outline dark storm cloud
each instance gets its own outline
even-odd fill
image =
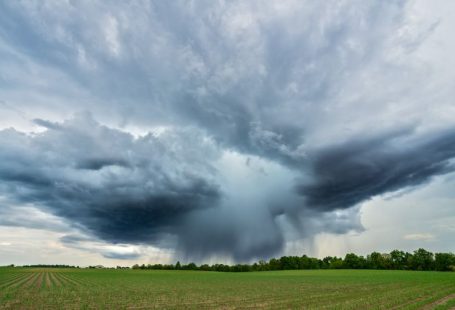
[[[308,183],[298,187],[298,192],[305,197],[307,206],[316,210],[325,211],[348,208],[377,195],[418,185],[427,182],[434,176],[451,172],[455,169],[451,159],[455,157],[455,130],[450,130],[414,137],[404,133],[400,134],[395,133],[367,139],[350,140],[344,143],[327,147],[310,153],[309,158],[311,165],[312,177]]]
[[[451,171],[450,160],[454,156],[452,132],[397,132],[397,123],[405,123],[453,128],[453,92],[453,86],[442,72],[425,61],[423,54],[412,55],[444,22],[423,22],[413,12],[408,1],[181,1],[169,2],[152,0],[133,2],[74,1],[38,2],[0,2],[0,98],[23,119],[46,129],[43,133],[22,133],[13,129],[0,131],[0,191],[19,203],[28,203],[61,217],[88,234],[115,243],[144,243],[163,246],[173,237],[182,256],[202,259],[215,255],[242,260],[275,256],[284,249],[291,229],[297,230],[297,238],[310,237],[320,232],[342,233],[362,229],[357,205],[374,196],[424,183],[433,176]],[[161,134],[135,137],[125,132],[135,129],[144,132],[157,127],[168,128]],[[103,126],[86,116],[62,122],[69,114],[88,109]],[[245,157],[220,168],[220,158],[230,152]],[[9,208],[4,214],[12,214],[2,222],[12,225],[17,219]],[[75,246],[83,242],[63,238],[62,243]],[[230,184],[225,180],[229,173],[235,173]],[[435,57],[429,53],[431,61],[451,57]],[[262,161],[261,167],[254,167],[254,161]],[[256,171],[261,177],[249,179]],[[435,109],[435,96],[441,96]],[[106,257],[116,255],[106,251]]]
[[[395,32],[402,26],[406,2],[367,2],[357,1],[341,3],[334,1],[271,2],[267,4],[257,1],[220,3],[211,1],[164,3],[159,0],[134,5],[119,3],[112,5],[100,2],[95,5],[103,14],[92,8],[93,4],[81,2],[40,5],[36,3],[1,3],[4,19],[0,19],[1,33],[12,49],[18,50],[38,63],[48,65],[70,77],[71,81],[97,95],[97,104],[84,105],[85,100],[77,105],[104,116],[114,110],[115,118],[121,118],[121,124],[162,124],[173,126],[187,124],[200,126],[219,142],[229,148],[289,164],[300,165],[305,142],[321,126],[339,126],[359,111],[361,120],[374,112],[376,102],[389,102],[380,98],[388,92],[369,92],[367,97],[375,99],[364,100],[358,89],[363,81],[370,80],[379,85],[377,89],[388,89],[389,81],[381,81],[384,77],[396,80],[402,74],[410,75],[409,67],[386,60],[383,54],[391,44],[387,35]],[[326,112],[347,99],[345,95],[353,86],[358,96],[353,104],[360,104],[373,110],[363,113],[358,109],[349,109],[333,117]],[[402,44],[418,46],[422,40],[408,40]],[[410,86],[398,84],[401,88],[393,89],[393,96]],[[48,87],[55,85],[61,90],[61,81],[51,81]],[[77,17],[76,10],[87,14],[83,20]],[[67,95],[64,100],[59,100],[54,106],[66,105]],[[416,88],[419,81],[406,80]],[[17,55],[4,54],[9,60]],[[364,77],[366,68],[373,73]],[[400,41],[408,38],[404,35],[400,35]],[[390,70],[384,73],[381,69],[386,67]]]
[[[91,238],[75,235],[66,235],[62,237],[61,236],[60,241],[63,243],[69,245],[76,245],[82,242],[88,242],[92,240]]]
[[[60,127],[57,123],[51,122],[47,120],[39,119],[35,119],[32,121],[36,124],[45,128],[52,129],[60,129]]]
[[[253,258],[268,258],[281,252],[285,242],[283,233],[275,221],[275,217],[268,212],[263,210],[267,206],[262,206],[261,210],[252,211],[247,208],[252,206],[244,205],[245,209],[237,211],[232,209],[232,206],[219,210],[208,210],[205,212],[195,212],[187,222],[180,228],[181,232],[177,249],[183,257],[189,260],[202,260],[208,256],[215,254],[219,256],[232,258],[236,261],[247,261]]]
[[[101,126],[86,115],[60,124],[56,128],[47,126],[47,131],[31,136],[11,130],[0,131],[0,141],[2,148],[0,155],[0,176],[2,193],[20,203],[32,203],[83,228],[101,238],[115,243],[122,242],[138,243],[143,242],[155,242],[162,236],[173,232],[181,220],[188,214],[195,210],[216,207],[220,196],[219,188],[213,181],[213,171],[202,159],[202,151],[206,159],[216,155],[216,150],[206,141],[207,149],[195,133],[180,132],[179,137],[164,133],[159,137],[149,135],[137,138],[120,131]],[[186,144],[184,152],[179,152],[179,148]],[[191,145],[197,145],[199,149],[194,149]]]
[[[102,252],[102,254],[105,258],[114,259],[122,259],[127,260],[132,259],[136,259],[142,256],[138,253],[120,253],[112,251],[104,251],[106,252]]]
[[[121,159],[109,158],[91,158],[89,159],[84,159],[77,163],[77,168],[83,169],[96,170],[102,169],[103,167],[110,166],[114,166],[127,167],[128,164],[127,161]]]

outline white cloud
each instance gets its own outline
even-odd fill
[[[111,53],[115,56],[119,56],[119,55],[121,51],[121,44],[119,38],[119,30],[118,21],[114,16],[110,15],[108,15],[105,19],[104,23],[104,27],[105,39],[109,49]]]
[[[403,236],[404,239],[408,240],[425,241],[429,241],[434,239],[435,237],[434,235],[427,233],[415,233],[413,234],[408,234]]]

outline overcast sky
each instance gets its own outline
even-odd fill
[[[0,2],[0,264],[56,263],[81,265],[98,264],[106,265],[184,261],[209,262],[247,262],[286,254],[319,256],[391,251],[396,248],[411,251],[421,247],[434,251],[455,251],[455,38],[455,3],[448,1],[257,1],[6,1]]]

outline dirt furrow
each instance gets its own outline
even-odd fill
[[[28,274],[24,273],[26,274],[21,274],[12,278],[7,281],[3,282],[5,283],[0,284],[0,288],[6,287],[11,285],[18,281],[19,281],[24,278],[28,276],[30,274]]]
[[[433,309],[437,306],[445,304],[447,302],[452,299],[455,299],[455,294],[451,294],[447,296],[446,296],[431,303],[422,308],[423,309]]]
[[[50,288],[52,285],[49,275],[49,272],[46,272],[45,275],[45,283],[47,288]]]
[[[55,273],[53,272],[52,272],[48,275],[50,275],[50,279],[53,284],[53,286],[57,286],[57,287],[61,286],[61,283],[59,279],[57,278]]]
[[[31,277],[28,281],[24,282],[21,286],[26,287],[31,287],[38,277],[39,275],[38,273],[34,273],[33,276],[34,277]]]
[[[74,279],[66,275],[60,274],[61,277],[65,279],[69,282],[70,282],[74,285],[79,286],[85,286],[85,285],[82,281]]]
[[[59,273],[59,274],[56,275],[64,287],[65,286],[70,286],[77,287],[81,286],[81,284],[69,278],[64,275]]]
[[[9,275],[7,276],[2,279],[1,279],[0,283],[0,287],[4,284],[14,280],[15,279],[24,275],[23,273],[17,273],[19,274],[15,274]]]
[[[41,288],[43,284],[44,273],[42,271],[41,273],[40,271],[39,276],[36,282],[34,283],[36,288]]]
[[[30,273],[29,275],[23,278],[22,278],[18,281],[8,286],[8,288],[17,288],[21,286],[35,276],[34,273]]]

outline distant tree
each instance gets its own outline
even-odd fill
[[[207,264],[203,264],[205,265],[201,265],[199,268],[200,270],[207,271],[211,271],[211,267]]]
[[[326,269],[330,268],[331,264],[334,259],[334,257],[329,256],[322,258],[322,268],[326,268]]]
[[[148,265],[133,265],[131,269],[135,269],[194,270],[214,271],[223,272],[241,272],[254,271],[277,270],[312,269],[317,269],[321,268],[328,269],[387,269],[434,270],[447,271],[451,270],[455,271],[455,255],[452,253],[436,253],[436,255],[423,249],[417,249],[413,254],[394,249],[390,254],[382,254],[378,252],[373,252],[365,257],[350,253],[346,254],[344,259],[330,256],[320,259],[304,255],[300,256],[283,256],[279,259],[273,258],[268,261],[261,260],[252,264],[237,264],[232,266],[221,264],[215,264],[210,266],[206,264],[199,267],[194,263],[190,263],[182,266],[178,260],[175,265],[171,264],[164,265],[160,264]],[[74,266],[58,265],[32,265],[27,267],[47,267],[74,268]],[[88,268],[97,268],[97,266],[91,266]],[[123,268],[119,266],[116,268]]]
[[[269,264],[270,270],[278,270],[282,269],[281,265],[280,260],[273,258],[271,260],[270,258]]]
[[[383,257],[380,253],[376,252],[372,252],[371,254],[367,256],[367,262],[368,268],[373,269],[385,269],[385,265]]]
[[[408,255],[403,251],[397,250],[392,250],[394,251],[390,252],[390,257],[391,261],[392,269],[399,269],[404,270],[402,269],[407,269],[407,256],[411,254],[407,253]]]
[[[258,263],[258,271],[263,271],[270,270],[270,266],[269,265],[266,261],[262,260],[261,259]]]
[[[324,260],[329,263],[328,268],[333,269],[340,269],[344,268],[344,263],[342,258],[334,257],[328,257],[325,259]]]
[[[323,261],[316,258],[305,256],[307,255],[302,255],[304,256],[300,257],[300,264],[299,269],[318,269],[322,267],[323,263]]]
[[[197,267],[195,263],[192,262],[186,265],[182,266],[182,269],[189,270],[197,270]]]
[[[230,271],[237,272],[244,272],[251,271],[251,267],[249,265],[245,264],[239,264],[232,266],[230,269]]]
[[[417,250],[416,250],[412,256],[410,260],[411,265],[412,269],[417,270],[433,270],[434,268],[434,262],[433,253],[429,252],[422,248],[421,248]]]
[[[455,255],[451,253],[436,253],[435,256],[434,267],[435,265],[435,270],[442,271],[455,271]]]
[[[353,253],[347,253],[344,259],[343,265],[345,268],[352,269],[360,269],[364,267],[363,260],[362,258]]]
[[[222,264],[216,264],[211,266],[212,270],[222,272],[226,272],[230,271],[230,266]]]
[[[286,270],[290,270],[301,269],[300,267],[299,269],[300,262],[300,258],[296,256],[284,256],[280,258],[280,269]]]

